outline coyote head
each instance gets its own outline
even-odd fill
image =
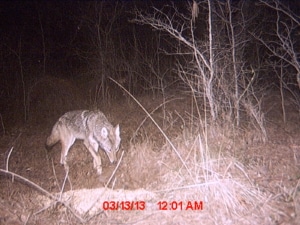
[[[98,142],[101,148],[105,151],[108,156],[111,163],[117,161],[117,159],[116,154],[119,149],[121,139],[120,136],[120,129],[118,124],[116,127],[108,126],[110,127],[104,127],[106,126],[99,128],[96,125],[96,127],[94,135],[96,135],[94,137]]]

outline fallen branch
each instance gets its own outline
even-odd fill
[[[7,170],[0,169],[0,173],[1,173],[7,176],[7,175],[12,177],[12,179],[18,178],[16,179],[20,181],[20,182],[28,185],[32,187],[40,192],[50,198],[56,202],[61,204],[65,206],[68,210],[69,209],[72,214],[82,223],[86,222],[85,221],[85,220],[75,213],[73,209],[65,202],[59,199],[61,198],[57,197],[46,190],[35,183],[22,176],[15,173],[11,172]]]

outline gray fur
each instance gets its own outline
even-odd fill
[[[98,174],[102,174],[101,158],[98,152],[98,148],[100,147],[105,151],[109,158],[112,163],[117,160],[116,154],[119,148],[120,142],[121,141],[120,134],[120,130],[119,125],[113,127],[102,112],[98,110],[95,111],[81,110],[74,111],[68,112],[61,116],[54,126],[51,135],[47,138],[46,145],[47,149],[60,141],[62,146],[61,157],[60,163],[67,167],[66,159],[68,152],[70,148],[74,143],[76,139],[83,140],[84,145],[85,145],[93,157],[94,167],[97,170]]]

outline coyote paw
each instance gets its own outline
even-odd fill
[[[97,174],[100,175],[102,174],[102,166],[99,166],[95,169],[97,170]]]
[[[64,164],[64,168],[67,174],[69,172],[69,168],[68,164]]]
[[[60,163],[62,164],[60,165],[66,165],[66,161],[65,157],[61,157]]]

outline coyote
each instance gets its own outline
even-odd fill
[[[94,167],[99,175],[102,173],[101,157],[98,153],[98,147],[100,146],[106,153],[111,163],[117,160],[116,154],[119,148],[120,142],[121,141],[120,134],[120,130],[119,125],[113,127],[102,112],[98,110],[94,111],[82,110],[78,110],[65,113],[64,115],[60,117],[54,126],[51,134],[47,139],[46,143],[46,147],[49,149],[59,141],[61,142],[61,149],[62,147],[60,163],[65,166],[66,170],[68,167],[66,160],[67,155],[70,148],[72,146],[76,139],[83,140],[84,144],[89,151],[93,157],[93,161]]]

